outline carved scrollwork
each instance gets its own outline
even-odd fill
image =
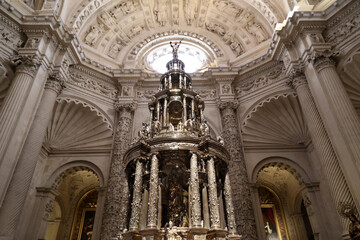
[[[36,73],[41,64],[41,61],[38,56],[34,55],[24,55],[26,56],[22,56],[14,58],[13,61],[18,66],[16,70],[17,72],[21,72],[29,74],[33,77]]]
[[[50,89],[54,90],[57,94],[61,94],[60,93],[65,87],[65,82],[63,77],[59,72],[55,72],[55,73],[50,74],[45,85],[45,89]]]

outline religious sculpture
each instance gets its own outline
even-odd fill
[[[198,5],[197,1],[189,0],[185,0],[184,3],[184,8],[185,18],[188,25],[191,25],[195,18],[195,16],[198,10]]]
[[[218,174],[227,172],[227,166],[230,156],[223,144],[210,136],[210,128],[203,114],[205,104],[199,95],[191,89],[192,78],[184,70],[185,64],[176,57],[182,41],[169,43],[173,50],[173,59],[166,64],[167,72],[161,76],[159,91],[154,94],[149,104],[150,116],[150,122],[142,125],[138,137],[126,152],[123,160],[126,166],[127,177],[130,193],[129,206],[130,218],[126,227],[129,231],[121,233],[120,239],[141,239],[148,240],[158,238],[175,240],[186,239],[206,239],[215,236],[215,240],[228,238],[234,240],[239,238],[234,227],[235,220],[229,181],[225,181],[225,174]]]
[[[258,43],[260,43],[266,40],[266,35],[263,29],[260,24],[253,21],[249,21],[245,28],[251,34],[256,37]]]
[[[154,9],[154,13],[156,17],[157,22],[162,26],[165,26],[166,23],[168,18],[167,13],[167,4],[168,0],[156,0],[156,4]]]

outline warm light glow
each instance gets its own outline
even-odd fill
[[[208,64],[208,60],[207,56],[204,51],[196,47],[189,45],[185,43],[182,43],[179,48],[178,53],[178,58],[185,63],[185,72],[190,73],[198,71],[202,68]],[[166,63],[172,59],[172,49],[169,44],[165,46],[162,46],[154,49],[148,54],[146,60],[149,67],[155,71],[160,73],[164,73],[167,71],[166,67]]]

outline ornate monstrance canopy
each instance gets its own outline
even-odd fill
[[[192,77],[184,71],[185,65],[177,56],[181,41],[177,42],[170,42],[174,58],[166,64],[167,71],[160,78],[160,88],[149,103],[150,119],[149,123],[144,123],[138,135],[126,153],[124,158],[131,196],[130,199],[127,230],[121,233],[121,237],[132,239],[140,236],[151,239],[158,237],[172,239],[199,237],[203,239],[211,235],[217,238],[231,237],[235,239],[239,237],[236,232],[230,185],[227,175],[227,167],[229,156],[220,137],[217,141],[210,136],[210,130],[203,113],[205,106],[204,101],[192,89]]]

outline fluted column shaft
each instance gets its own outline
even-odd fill
[[[317,151],[325,176],[328,181],[331,194],[335,202],[336,206],[339,206],[341,202],[348,203],[355,205],[349,189],[335,153],[322,121],[319,113],[317,109],[304,75],[294,77],[292,83],[297,92],[302,110],[308,126],[310,135],[316,151]],[[343,230],[347,229],[347,220],[339,216],[342,224]]]
[[[236,229],[236,224],[234,212],[234,208],[232,198],[232,192],[230,182],[229,174],[227,173],[225,177],[224,186],[225,203],[226,207],[227,219],[228,232],[229,230],[230,235],[235,235],[237,234]]]
[[[211,229],[219,229],[220,227],[220,215],[218,202],[217,195],[217,188],[216,175],[213,156],[212,158],[211,156],[207,162],[207,171],[208,177],[209,193],[210,215]]]
[[[159,169],[159,161],[156,155],[157,154],[154,154],[151,159],[151,160],[150,180],[149,185],[150,185],[149,190],[148,211],[147,216],[147,228],[157,228],[158,208],[158,193],[159,179],[158,175]]]
[[[2,154],[4,153],[6,148],[13,129],[15,126],[20,113],[25,101],[34,76],[38,70],[39,64],[38,60],[34,59],[24,59],[24,61],[18,68],[12,84],[9,90],[0,110],[0,153],[1,153],[0,157],[2,158]]]
[[[39,68],[40,62],[36,57],[23,57],[21,60],[21,65],[17,67],[15,76],[0,109],[0,207],[2,206],[7,189],[17,162],[13,157],[14,153],[10,157],[6,155],[7,151],[16,152],[21,151],[21,146],[14,146],[12,140],[15,129],[19,127],[18,122],[27,99],[36,74]],[[20,141],[15,142],[21,144],[21,136],[16,136]],[[30,119],[22,119],[22,121]]]
[[[14,236],[16,229],[25,201],[36,166],[48,124],[51,118],[53,109],[56,99],[62,88],[62,81],[60,76],[52,75],[47,81],[43,95],[32,125],[16,167],[2,206],[0,210],[0,222],[1,226],[0,234],[8,236]]]
[[[192,155],[190,161],[190,182],[191,202],[191,226],[195,228],[197,227],[201,227],[201,214],[200,193],[199,186],[198,165],[198,158],[196,154],[197,153],[192,153]]]
[[[356,111],[349,98],[338,74],[336,71],[334,62],[328,58],[324,57],[320,57],[315,60],[314,66],[317,71],[322,79],[321,83],[323,88],[327,95],[334,112],[335,112],[343,131],[345,138],[348,140],[347,143],[352,152],[359,171],[360,169],[360,119]]]
[[[142,195],[143,165],[140,159],[138,159],[136,163],[135,176],[133,191],[132,208],[130,221],[129,228],[131,230],[138,230],[139,228],[140,214],[142,202]]]
[[[255,220],[248,177],[244,158],[240,132],[236,118],[235,111],[239,105],[235,102],[220,102],[219,107],[221,114],[223,131],[222,135],[224,139],[225,146],[230,154],[230,159],[228,168],[228,172],[232,188],[235,218],[236,220],[237,231],[244,239],[251,240],[257,239]]]
[[[101,239],[108,240],[115,236],[119,231],[125,227],[128,208],[129,194],[128,183],[125,171],[125,167],[123,161],[123,157],[126,150],[127,150],[130,143],[133,118],[132,116],[136,106],[132,103],[127,103],[125,104],[117,104],[115,107],[118,112],[118,117],[115,131],[113,155],[107,187],[106,199],[105,200],[103,220],[102,224]]]

